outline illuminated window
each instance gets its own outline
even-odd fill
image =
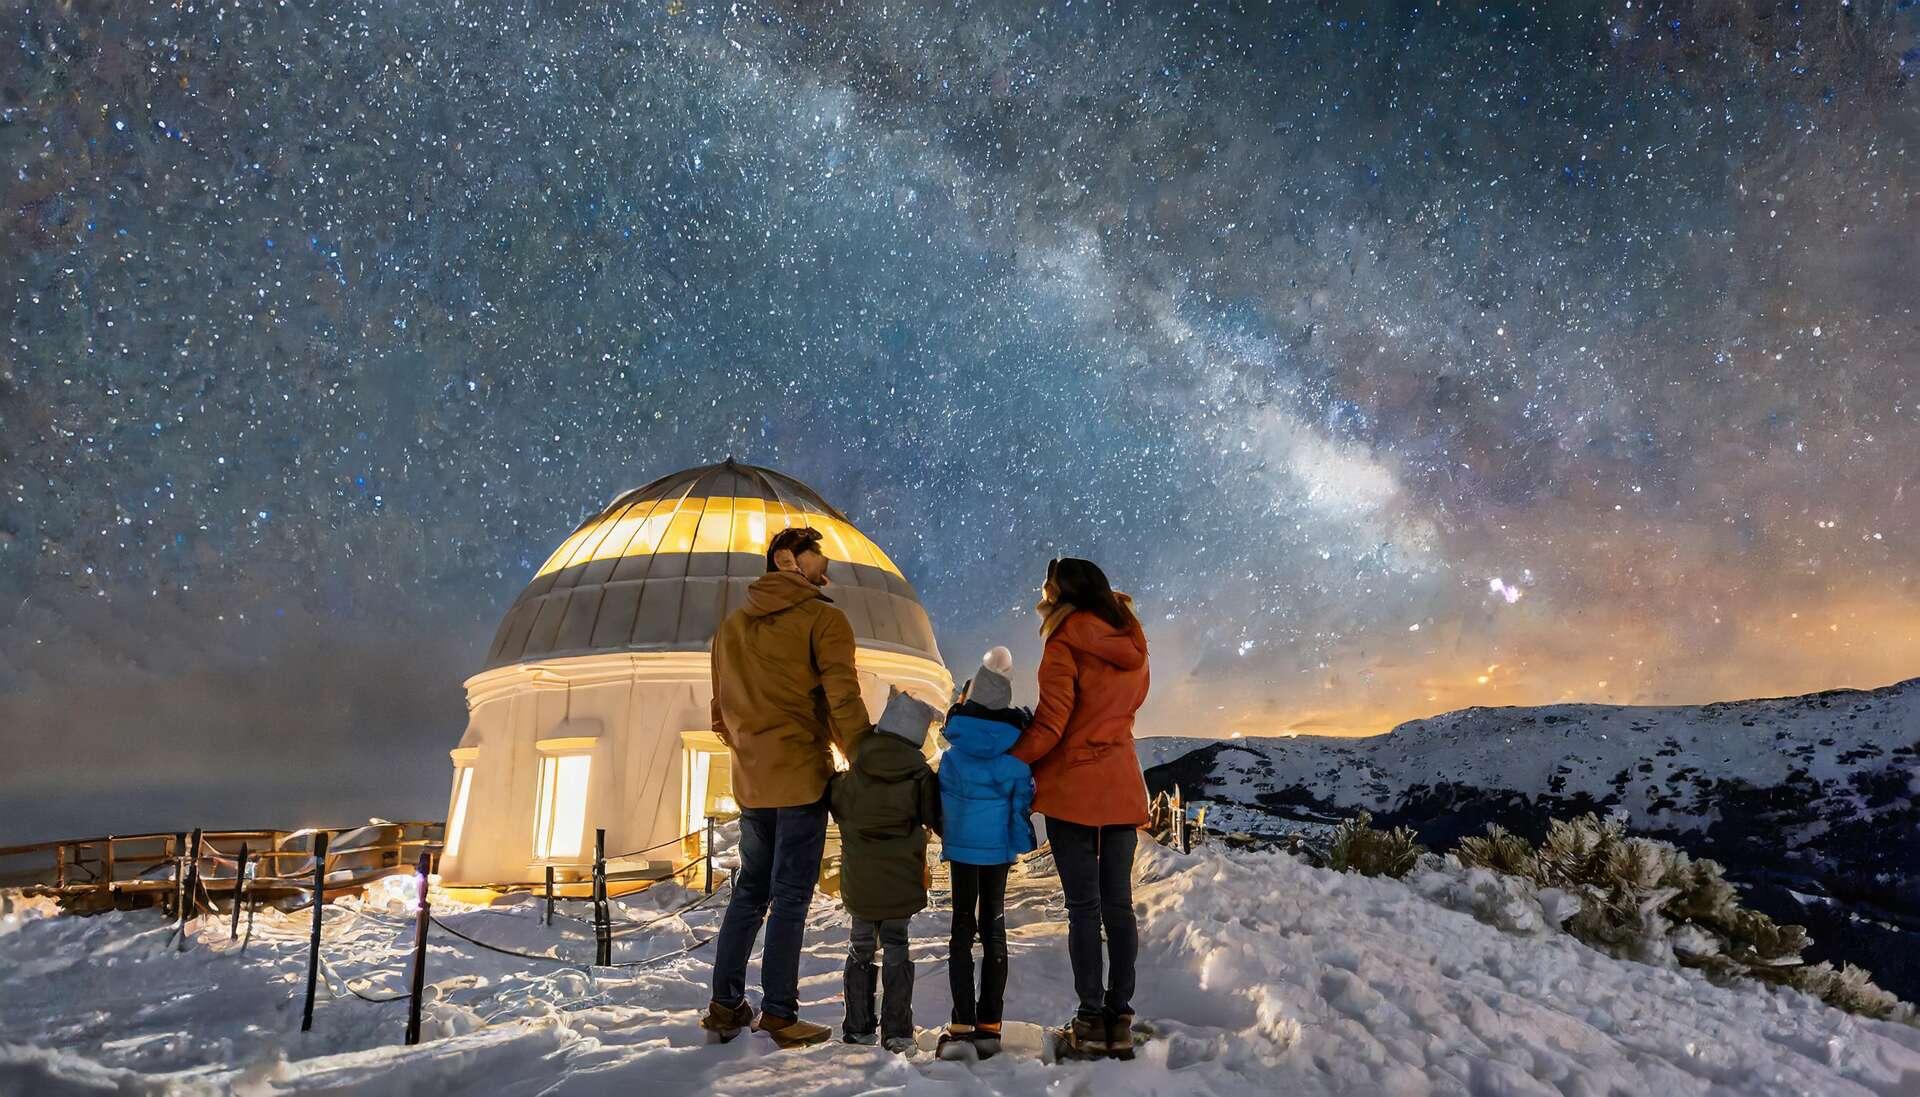
[[[734,519],[730,546],[732,552],[763,555],[767,547],[768,533],[766,502],[760,499],[742,498],[734,501]]]
[[[542,755],[539,778],[534,855],[536,860],[577,857],[582,845],[591,757],[586,754]]]
[[[444,856],[453,857],[458,855],[464,828],[464,818],[467,811],[473,770],[471,766],[457,766],[455,775],[451,807],[448,816]]]
[[[695,535],[706,501],[689,499],[685,501],[666,526],[654,551],[663,555],[688,552],[692,549]]]
[[[729,550],[730,545],[733,515],[733,499],[729,497],[711,497],[706,500],[690,549],[695,552],[724,552]]]
[[[726,747],[709,730],[683,732],[683,817],[687,834],[702,830],[708,817],[733,815],[739,810],[732,794],[732,756]]]

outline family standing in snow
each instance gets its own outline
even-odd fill
[[[1132,724],[1149,686],[1146,639],[1130,603],[1090,561],[1062,557],[1050,563],[1038,610],[1045,644],[1035,710],[1012,708],[1011,655],[1004,647],[990,651],[945,718],[946,749],[937,775],[922,752],[939,711],[895,691],[878,723],[870,726],[855,677],[852,627],[824,593],[827,565],[817,530],[791,529],[778,532],[767,549],[768,572],[749,589],[747,604],[725,619],[713,642],[713,729],[732,751],[735,798],[741,806],[738,872],[717,940],[710,1005],[701,1025],[722,1042],[751,1027],[789,1048],[828,1040],[831,1028],[798,1018],[798,960],[831,814],[841,827],[841,895],[853,923],[846,968],[843,1040],[907,1052],[913,1045],[908,921],[927,905],[927,831],[940,835],[954,895],[949,967],[954,1008],[938,1044],[942,1057],[985,1057],[998,1052],[1008,964],[1004,903],[1010,865],[1036,847],[1030,813],[1043,814],[1068,911],[1068,945],[1078,1003],[1074,1016],[1053,1033],[1057,1051],[1068,1056],[1131,1058],[1136,927],[1130,884],[1137,829],[1149,820],[1145,786],[1133,747]],[[764,922],[762,1007],[757,1017],[745,998],[746,965]],[[849,759],[849,771],[835,775],[831,747]]]

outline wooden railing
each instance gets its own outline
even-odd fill
[[[48,895],[92,910],[165,901],[177,891],[192,865],[209,894],[235,891],[239,853],[246,846],[250,894],[263,899],[312,891],[314,828],[295,830],[262,829],[201,832],[197,850],[187,832],[118,835],[62,840],[0,848],[0,888],[20,889],[29,895]],[[325,828],[330,838],[325,867],[328,894],[354,889],[382,876],[412,870],[420,852],[428,852],[436,864],[444,838],[444,824],[436,821],[375,822],[359,827]]]

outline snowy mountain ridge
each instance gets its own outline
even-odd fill
[[[1580,799],[1624,811],[1635,828],[1695,830],[1712,825],[1721,810],[1724,782],[1764,789],[1808,782],[1818,787],[1821,812],[1854,816],[1880,806],[1875,800],[1893,793],[1872,776],[1892,767],[1920,773],[1920,677],[1873,690],[1834,690],[1810,695],[1690,706],[1627,706],[1584,704],[1466,709],[1404,723],[1385,735],[1360,739],[1307,736],[1220,741],[1142,739],[1142,764],[1150,769],[1202,750],[1209,753],[1208,795],[1238,802],[1260,802],[1291,789],[1339,808],[1391,812],[1414,790],[1448,783]]]
[[[1850,960],[1875,971],[1884,985],[1912,1001],[1920,991],[1920,859],[1920,678],[1879,688],[1689,706],[1558,705],[1467,709],[1402,724],[1386,735],[1363,739],[1309,737],[1215,741],[1144,739],[1138,749],[1154,790],[1179,785],[1190,799],[1213,801],[1215,815],[1233,829],[1275,832],[1368,810],[1380,826],[1410,825],[1427,845],[1444,849],[1494,823],[1536,838],[1549,820],[1592,812],[1622,816],[1631,830],[1667,839],[1696,855],[1718,859],[1759,910],[1814,931],[1809,959]]]

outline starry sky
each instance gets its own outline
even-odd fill
[[[1140,601],[1156,663],[1142,734],[1366,733],[1468,704],[1700,701],[1890,683],[1920,671],[1920,5],[1911,0],[1610,0],[1604,3],[960,4],[742,2],[164,3],[29,0],[0,9],[0,739],[0,839],[152,826],[335,822],[373,813],[438,817],[471,675],[502,613],[553,545],[621,489],[728,455],[797,475],[842,507],[916,582],[958,674],[990,643],[1013,646],[1031,699],[1036,589],[1051,554],[1091,556]]]

